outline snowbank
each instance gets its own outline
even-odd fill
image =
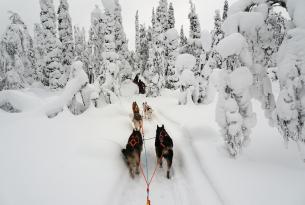
[[[4,106],[7,104],[8,104],[14,108],[14,109],[20,111],[18,112],[22,112],[29,111],[41,106],[42,102],[40,99],[33,95],[30,95],[26,93],[23,92],[25,91],[9,90],[5,90],[0,92],[0,107]]]
[[[45,112],[49,117],[55,115],[60,112],[62,111],[63,107],[64,107],[69,104],[76,93],[80,91],[82,87],[86,85],[89,81],[87,74],[84,71],[82,62],[78,61],[74,62],[71,67],[71,72],[70,79],[67,83],[65,89],[61,95],[56,99],[52,102],[47,104],[45,107]]]

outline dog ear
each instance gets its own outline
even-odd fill
[[[164,123],[162,126],[163,130],[164,128]]]
[[[159,129],[160,128],[157,124],[157,129]]]

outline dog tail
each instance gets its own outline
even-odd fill
[[[126,158],[126,149],[122,149],[121,151],[124,157]]]

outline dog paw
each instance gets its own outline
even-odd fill
[[[168,179],[172,178],[170,176],[170,174],[171,173],[167,172],[167,179]]]

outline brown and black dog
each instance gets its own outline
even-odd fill
[[[144,130],[143,129],[143,119],[140,113],[140,110],[138,104],[135,102],[134,101],[132,105],[133,115],[133,121],[132,119],[134,126],[134,128],[137,130],[142,132],[142,134]]]
[[[160,167],[162,167],[162,159],[165,158],[167,162],[167,178],[170,179],[170,170],[172,165],[173,155],[173,142],[171,138],[166,131],[163,124],[161,128],[157,125],[156,135],[155,144],[155,149],[157,157]]]
[[[139,169],[141,154],[143,147],[143,141],[142,136],[140,132],[134,129],[128,140],[128,142],[126,146],[126,148],[121,150],[123,155],[124,155],[127,165],[129,169],[130,175],[133,179],[134,178],[136,173],[137,175],[140,173]]]

